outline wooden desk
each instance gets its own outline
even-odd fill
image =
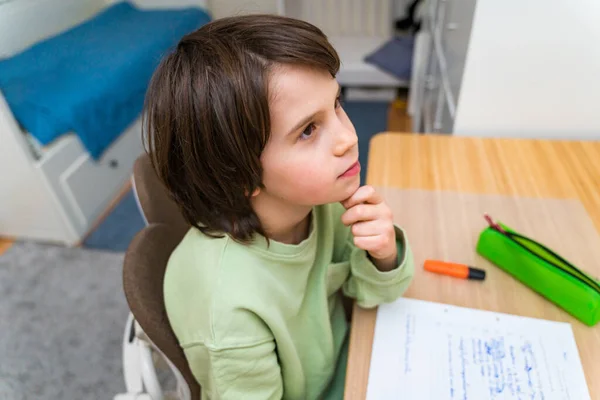
[[[600,229],[600,142],[530,140],[526,139],[491,139],[393,133],[384,133],[373,138],[370,145],[367,182],[374,186],[386,188],[419,189],[465,193],[506,195],[539,199],[569,199],[578,206],[577,199],[583,206],[581,212],[586,211],[593,222],[590,229],[594,236]],[[366,395],[369,366],[376,315],[376,310],[365,310],[355,306],[351,330],[349,358],[346,381],[345,399],[364,399]],[[593,327],[587,327],[542,298],[534,299],[535,294],[523,285],[514,284],[512,297],[516,290],[521,298],[538,300],[537,307],[556,308],[557,319],[572,323],[590,394],[593,399],[600,399],[600,324]],[[470,299],[463,286],[463,294],[447,292],[445,296],[431,294],[431,287],[410,288],[406,296],[427,299],[436,298],[441,302],[485,308],[480,299]],[[544,315],[532,306],[520,303],[515,313],[532,316]],[[501,293],[495,300],[496,311],[514,312],[515,304],[508,310],[503,310],[503,301]],[[600,264],[594,261],[594,270],[586,269],[596,276],[600,275]],[[505,285],[511,278],[507,275],[497,277],[505,279]],[[498,281],[489,280],[488,284],[494,284]],[[415,265],[416,269],[422,269],[422,265]],[[498,274],[503,272],[489,271]]]

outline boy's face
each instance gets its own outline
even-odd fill
[[[360,186],[360,168],[358,164],[358,142],[356,133],[353,125],[339,103],[339,84],[328,72],[296,66],[281,66],[275,70],[269,81],[270,99],[271,136],[261,156],[263,168],[263,194],[273,196],[289,204],[309,206],[341,201],[351,196]]]

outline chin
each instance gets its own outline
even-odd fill
[[[360,186],[360,176],[358,175],[341,183],[337,178],[335,181],[325,184],[326,183],[310,187],[305,187],[297,193],[299,195],[294,198],[299,199],[298,203],[312,206],[340,202],[350,197]]]
[[[350,180],[343,185],[343,187],[338,190],[338,194],[337,192],[334,200],[330,202],[339,202],[347,199],[351,196],[357,191],[360,186],[360,177],[358,174],[354,179]]]

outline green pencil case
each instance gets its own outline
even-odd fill
[[[477,242],[476,251],[482,256],[513,276],[518,280],[560,307],[588,326],[594,326],[600,319],[600,282],[545,246],[515,231],[503,224],[494,222],[490,217],[486,215],[489,226],[482,231]]]

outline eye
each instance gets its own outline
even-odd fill
[[[338,96],[335,101],[335,106],[334,104],[335,109],[337,109],[341,107],[342,107],[341,96],[342,95],[338,95]]]
[[[310,138],[313,134],[315,129],[315,125],[314,123],[310,123],[303,131],[299,138],[299,139],[304,140],[306,140]]]

